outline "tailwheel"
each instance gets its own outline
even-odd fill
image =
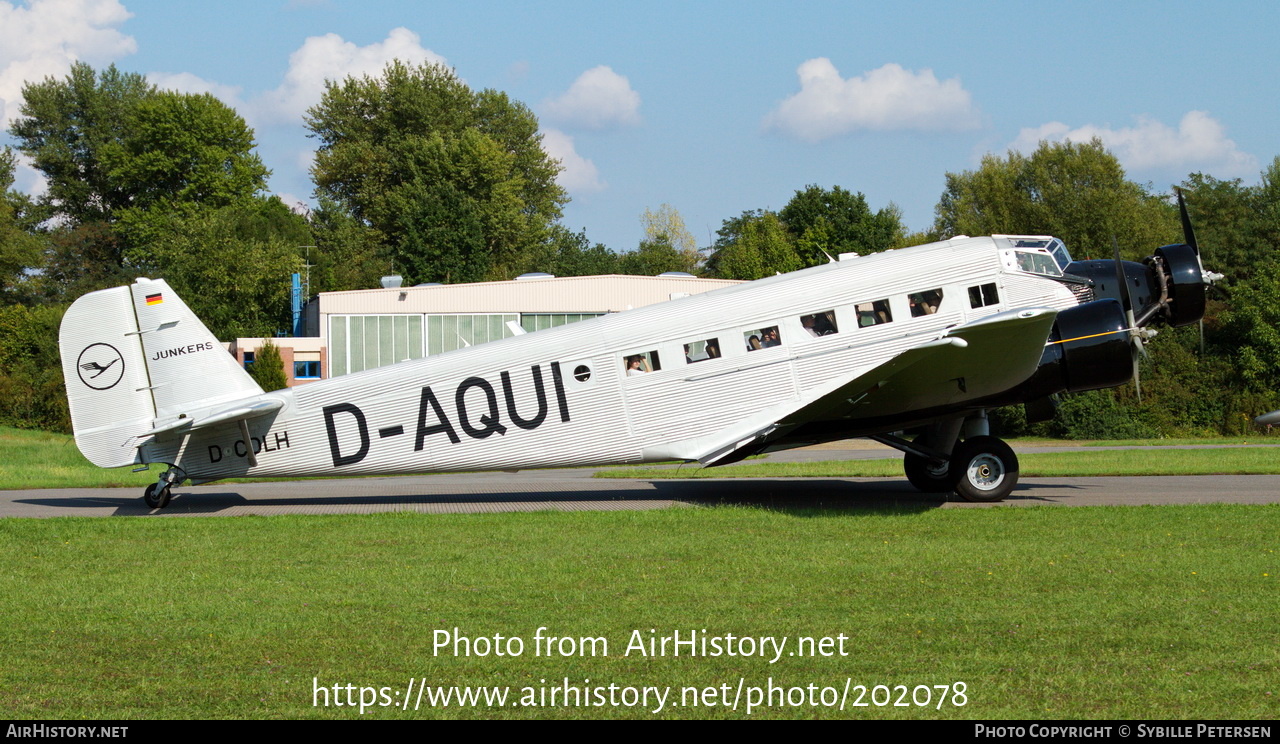
[[[909,482],[918,490],[925,493],[941,493],[951,491],[954,485],[949,475],[950,468],[948,464],[934,465],[926,458],[910,453],[906,453],[903,461],[905,474]]]
[[[171,496],[171,487],[169,483],[162,484],[158,482],[150,485],[144,490],[144,500],[147,506],[152,509],[162,509],[169,503]]]
[[[989,436],[977,436],[959,443],[952,454],[950,466],[950,476],[955,492],[967,501],[976,502],[996,502],[1005,499],[1016,485],[1019,473],[1018,459],[1012,449],[1000,439]]]

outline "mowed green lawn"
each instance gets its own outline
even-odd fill
[[[618,707],[371,707],[364,717],[634,717],[748,717],[744,707],[676,706],[683,688],[737,687],[832,688],[886,685],[878,700],[900,702],[903,690],[964,682],[963,707],[951,687],[942,707],[884,706],[834,708],[801,704],[756,708],[750,717],[1274,719],[1280,699],[1280,626],[1276,621],[1280,506],[1201,506],[903,510],[882,512],[786,511],[725,507],[633,512],[460,515],[399,514],[166,519],[0,519],[0,710],[10,718],[360,717],[358,707],[312,707],[318,686],[385,687],[396,703],[407,685],[509,687],[513,704],[523,691],[564,686],[672,687],[666,708]],[[846,656],[761,658],[623,655],[632,630],[659,636],[705,629],[711,636],[846,637]],[[469,637],[518,636],[526,643],[521,657],[433,654],[433,632],[456,628]],[[608,657],[534,656],[533,637],[540,625],[556,636],[606,638]]]
[[[0,489],[95,487],[133,486],[141,489],[154,482],[163,466],[153,466],[158,472],[131,472],[130,468],[101,469],[87,461],[77,448],[73,438],[65,434],[0,427]]]

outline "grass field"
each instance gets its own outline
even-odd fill
[[[0,489],[128,486],[142,488],[156,480],[158,474],[148,472],[132,473],[129,468],[103,469],[90,464],[78,450],[72,437],[64,434],[0,427]]]
[[[314,684],[388,687],[394,696],[414,678],[436,685],[510,686],[513,703],[526,687],[577,686],[672,686],[668,706],[656,714],[638,707],[372,707],[364,717],[747,717],[743,708],[673,706],[685,687],[750,686],[869,688],[907,686],[966,683],[965,705],[933,707],[764,707],[751,717],[916,718],[1274,718],[1280,698],[1280,648],[1276,616],[1280,507],[1218,506],[963,510],[925,509],[875,513],[694,508],[648,512],[250,517],[222,519],[100,519],[0,520],[0,620],[0,711],[12,718],[359,717],[358,708],[313,708]],[[712,636],[846,637],[845,656],[760,658],[623,655],[632,631],[659,636],[704,629]],[[434,655],[433,632],[458,627],[464,636],[519,636],[527,646],[520,657]],[[608,657],[535,657],[533,637],[540,625],[556,636],[607,638]]]
[[[1184,474],[1280,474],[1280,450],[1263,448],[1190,451],[1124,452],[1090,452],[1086,457],[1076,453],[1032,453],[1021,456],[1022,476],[1119,475]],[[0,427],[0,489],[95,487],[143,487],[154,482],[162,466],[152,466],[151,472],[133,473],[127,468],[109,469],[97,468],[83,458],[69,435]],[[643,478],[752,477],[759,476],[782,477],[901,477],[900,457],[893,455],[891,459],[876,461],[845,461],[797,465],[757,462],[703,471],[696,465],[677,469],[613,468],[601,472],[598,477]],[[1076,444],[1093,447],[1108,446],[1171,445],[1193,443],[1216,444],[1238,444],[1259,443],[1257,436],[1236,439],[1095,441],[1074,443],[1049,440],[1025,440],[1035,444]],[[254,479],[232,479],[236,482],[248,482]]]
[[[1280,449],[1269,447],[1235,447],[1212,449],[1129,450],[1102,450],[1085,452],[1031,453],[1019,455],[1021,477],[1051,476],[1056,477],[1117,475],[1135,476],[1148,475],[1280,474]],[[614,468],[597,472],[594,477],[649,479],[757,477],[899,477],[903,475],[901,456],[886,459],[833,461],[804,463],[771,463],[765,462],[709,468],[692,465],[675,468]]]

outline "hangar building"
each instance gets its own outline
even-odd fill
[[[289,386],[438,354],[459,348],[544,329],[738,284],[731,280],[706,279],[675,272],[656,276],[607,275],[557,278],[548,274],[527,274],[514,280],[466,284],[426,285],[321,293],[304,309],[304,335],[270,339],[280,349]],[[237,338],[228,348],[243,364],[250,365],[266,338]]]

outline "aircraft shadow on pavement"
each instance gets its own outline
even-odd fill
[[[754,479],[640,481],[651,488],[632,490],[612,488],[559,490],[550,482],[545,490],[448,492],[447,487],[408,493],[326,496],[246,496],[241,491],[193,492],[176,489],[169,506],[162,510],[150,510],[137,496],[101,496],[21,499],[16,502],[69,510],[114,508],[113,516],[155,516],[216,515],[238,507],[259,508],[282,507],[280,513],[330,513],[324,507],[368,507],[372,511],[390,511],[379,507],[400,507],[408,510],[445,513],[489,513],[511,511],[603,510],[661,508],[675,503],[705,507],[728,506],[755,507],[808,516],[820,513],[881,511],[924,512],[958,500],[954,495],[921,493],[902,480],[866,481],[853,482],[839,479]],[[1034,491],[1074,489],[1073,485],[1020,484],[1007,501],[1049,501]],[[262,492],[261,483],[252,490]]]

